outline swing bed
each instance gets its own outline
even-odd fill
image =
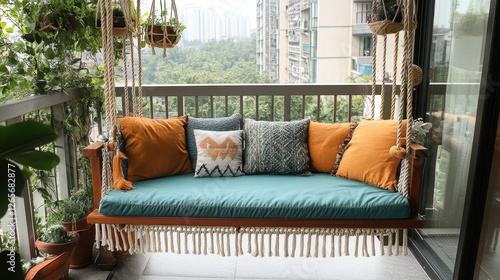
[[[419,213],[420,188],[424,162],[427,155],[427,149],[404,138],[411,133],[412,108],[413,90],[420,75],[411,64],[412,58],[412,34],[415,27],[414,3],[410,0],[402,0],[397,2],[404,11],[404,53],[401,65],[400,108],[406,108],[406,121],[404,121],[403,110],[399,110],[396,143],[387,153],[400,161],[400,173],[397,191],[378,189],[367,205],[359,205],[358,209],[327,208],[315,208],[316,216],[309,215],[308,208],[299,207],[310,200],[337,199],[348,193],[346,199],[364,197],[375,188],[364,183],[323,174],[308,176],[275,175],[263,174],[234,177],[195,179],[192,174],[171,176],[157,179],[131,183],[123,178],[119,165],[124,156],[119,149],[120,140],[97,142],[84,149],[83,155],[90,159],[95,209],[87,217],[88,222],[96,225],[96,240],[103,258],[101,268],[108,269],[114,266],[113,258],[109,251],[119,251],[131,253],[160,252],[231,255],[241,255],[245,251],[255,256],[320,257],[351,254],[350,246],[354,245],[354,256],[358,256],[360,247],[362,256],[376,255],[374,238],[380,238],[380,255],[399,255],[401,244],[403,256],[407,254],[407,239],[408,229],[423,227],[423,220]],[[117,121],[116,96],[114,85],[114,63],[111,1],[100,1],[99,8],[102,18],[102,26],[105,70],[106,122],[110,135],[116,136]],[[138,86],[133,82],[130,93],[126,83],[124,91],[125,107],[125,116],[142,116],[142,109],[138,100],[142,100],[141,69],[141,51],[134,55],[133,31],[140,47],[141,28],[138,22],[133,27],[129,15],[126,39],[130,40],[129,51],[123,50],[125,68],[128,52],[134,76],[134,65],[138,65]],[[376,69],[377,40],[381,37],[383,41],[383,59],[382,72],[386,71],[387,32],[395,34],[395,61],[398,61],[399,30],[391,31],[391,20],[386,20],[373,26],[373,78],[371,112],[371,119],[374,119],[377,82]],[[300,184],[318,186],[340,184],[340,189],[332,189],[338,192],[326,197],[324,190],[315,194],[313,187],[297,194],[292,191]],[[397,63],[394,62],[391,119],[395,118]],[[103,205],[103,200],[117,198],[118,203],[127,195],[130,203]],[[214,189],[208,189],[209,194],[200,195],[201,184],[217,187],[215,196],[209,195]],[[257,208],[252,204],[245,206],[244,202],[247,195],[264,203]],[[276,210],[273,194],[285,199],[284,209]],[[384,106],[385,80],[381,79],[381,94],[382,100],[381,111]],[[381,208],[374,202],[388,198],[389,203]],[[224,209],[223,200],[232,199],[231,209]],[[207,204],[192,197],[212,198]],[[132,210],[134,201],[142,204],[141,208]],[[288,209],[288,203],[296,203],[297,209]],[[159,204],[155,205],[155,196],[162,196]],[[123,6],[130,5],[130,1],[120,1]],[[129,98],[132,103],[133,112],[129,112]],[[113,208],[119,208],[118,214],[113,213]],[[159,188],[168,191],[155,193]],[[140,14],[140,0],[136,12]],[[398,201],[401,205],[392,205],[393,201]],[[267,192],[276,187],[276,192]],[[371,253],[368,245],[371,238]],[[392,207],[392,213],[385,212]],[[133,10],[126,6],[125,11]]]

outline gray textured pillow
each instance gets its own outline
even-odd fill
[[[196,168],[197,158],[197,150],[195,136],[193,130],[196,129],[212,131],[232,131],[240,129],[241,115],[239,114],[234,114],[230,117],[214,118],[197,118],[188,116],[188,121],[185,129],[186,135],[186,141],[188,153],[192,164],[193,170]]]
[[[246,142],[246,146],[244,152],[244,170],[246,174],[257,174],[261,173],[278,174],[289,174],[312,175],[308,170],[309,161],[308,148],[307,142],[309,119],[304,120],[287,122],[277,122],[257,121],[250,119],[245,119],[244,128]]]

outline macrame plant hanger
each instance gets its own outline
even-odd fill
[[[170,7],[168,4],[168,0],[158,0],[159,4],[157,7],[157,1],[153,0],[147,22],[145,40],[147,44],[151,45],[153,55],[157,54],[154,47],[163,48],[163,57],[167,57],[166,49],[175,47],[181,38],[180,33],[180,25],[175,0],[170,0]]]
[[[124,13],[126,24],[126,32],[119,33],[123,39],[122,43],[123,47],[122,50],[124,70],[124,106],[123,110],[124,116],[137,116],[142,117],[142,61],[140,48],[141,42],[141,27],[138,20],[133,21],[134,16],[137,20],[140,16],[140,0],[137,0],[137,8],[134,15],[134,11],[131,0],[120,0],[119,3],[115,3],[110,0],[100,0],[98,4],[98,11],[101,21],[104,68],[105,117],[106,129],[106,135],[111,137],[106,137],[110,142],[104,145],[103,152],[102,180],[103,186],[102,191],[104,196],[111,189],[115,188],[125,190],[133,188],[132,183],[124,178],[120,162],[127,159],[125,155],[119,149],[121,137],[117,117],[117,113],[115,83],[115,73],[114,69],[115,65],[114,39],[117,35],[113,26],[113,6],[119,4]],[[130,59],[130,65],[132,77],[132,86],[129,93],[128,82],[129,80],[127,59]],[[137,64],[134,59],[134,51],[137,46]],[[137,66],[137,73],[138,87],[136,91],[136,64]],[[135,45],[133,39],[135,33],[137,38],[137,42]],[[132,111],[130,111],[130,99],[132,102]]]
[[[399,105],[398,125],[396,141],[395,145],[388,151],[391,156],[402,160],[402,164],[401,173],[398,185],[398,189],[403,196],[408,197],[409,171],[409,154],[411,142],[409,137],[406,137],[406,144],[403,148],[403,132],[404,106],[406,105],[407,120],[406,131],[407,136],[411,134],[413,119],[413,109],[412,105],[413,95],[413,88],[420,83],[422,76],[421,69],[417,66],[412,64],[413,56],[413,32],[417,25],[416,16],[416,8],[414,0],[373,0],[373,14],[370,19],[370,28],[373,32],[372,39],[373,50],[372,59],[372,89],[370,118],[375,119],[375,98],[377,91],[377,46],[379,38],[383,39],[382,48],[382,63],[381,70],[382,76],[380,84],[380,94],[381,98],[379,116],[382,120],[385,106],[386,86],[386,80],[385,75],[387,67],[387,56],[388,34],[394,34],[394,56],[392,74],[391,108],[390,119],[395,119],[397,92],[398,63],[401,63],[401,79]],[[404,32],[403,51],[403,57],[400,62],[398,56],[401,30]],[[377,11],[382,7],[384,19],[382,20],[377,19]],[[391,8],[394,14],[388,12]]]

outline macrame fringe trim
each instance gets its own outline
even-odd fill
[[[107,246],[112,251],[127,251],[131,254],[136,253],[148,253],[165,252],[201,255],[214,254],[222,256],[238,256],[247,253],[255,257],[273,256],[319,258],[342,256],[349,256],[352,252],[355,257],[361,256],[368,257],[376,255],[375,245],[376,247],[375,236],[380,238],[380,255],[400,255],[400,247],[404,256],[408,255],[407,229],[364,229],[293,228],[259,227],[205,227],[183,226],[140,225],[96,224],[96,234],[97,246]],[[388,245],[383,245],[384,236],[388,238]],[[402,234],[402,246],[400,246],[400,233]],[[355,242],[350,242],[351,237],[355,237]],[[371,244],[371,252],[369,253],[369,244]]]

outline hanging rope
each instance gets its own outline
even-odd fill
[[[128,78],[128,73],[127,60],[128,59],[124,59],[124,97],[123,95],[124,100],[124,104],[125,108],[123,108],[124,114],[124,116],[130,116],[129,99]],[[126,42],[124,39],[122,50],[122,54],[124,58],[126,58]]]
[[[412,105],[413,93],[413,88],[421,78],[419,74],[417,66],[412,66],[413,54],[413,31],[416,27],[416,8],[414,0],[397,0],[397,7],[386,5],[385,1],[375,0],[373,1],[375,18],[386,15],[381,26],[379,22],[369,25],[373,32],[372,42],[373,44],[373,60],[371,117],[373,119],[374,115],[376,87],[377,59],[377,36],[383,36],[382,65],[381,97],[380,110],[380,117],[383,118],[385,103],[385,82],[387,46],[387,34],[394,33],[394,54],[393,71],[392,92],[391,109],[390,118],[394,119],[396,108],[398,67],[399,59],[398,55],[400,35],[399,30],[404,30],[404,52],[401,64],[401,79],[398,122],[396,138],[396,145],[392,147],[389,152],[391,156],[402,159],[402,163],[401,174],[398,187],[404,196],[408,195],[407,189],[409,177],[409,155],[411,142],[409,137],[407,137],[406,146],[403,146],[403,123],[405,116],[407,120],[406,135],[411,135],[413,119],[413,109]],[[396,8],[394,19],[388,19],[387,8]],[[387,26],[392,24],[398,24],[403,27],[392,29]],[[383,8],[383,15],[377,14],[375,12],[380,6]],[[402,24],[395,21],[402,14]],[[403,114],[406,107],[406,116]]]
[[[136,11],[136,21],[137,43],[137,47],[139,48],[137,56],[138,56],[138,94],[139,100],[143,101],[142,100],[143,93],[142,90],[142,53],[140,49],[141,48],[141,44],[142,32],[140,21],[138,19],[140,18],[140,14],[141,10],[140,9],[141,5],[140,4],[140,0],[137,0]],[[143,117],[143,110],[142,105],[139,112],[139,117]]]
[[[372,56],[372,82],[371,103],[371,108],[370,119],[374,119],[375,106],[376,86],[376,81],[377,79],[376,74],[377,46],[377,35],[373,33],[372,38],[373,53]]]
[[[382,75],[381,94],[381,100],[379,118],[383,119],[384,108],[385,102],[385,80],[386,66],[387,46],[387,35],[383,35],[383,49],[382,68]]]
[[[397,73],[398,67],[398,61],[399,41],[399,32],[395,34],[395,41],[394,48],[395,48],[394,52],[393,73],[392,96],[391,101],[391,114],[390,119],[394,119],[396,101],[397,97],[397,79],[398,71]]]

